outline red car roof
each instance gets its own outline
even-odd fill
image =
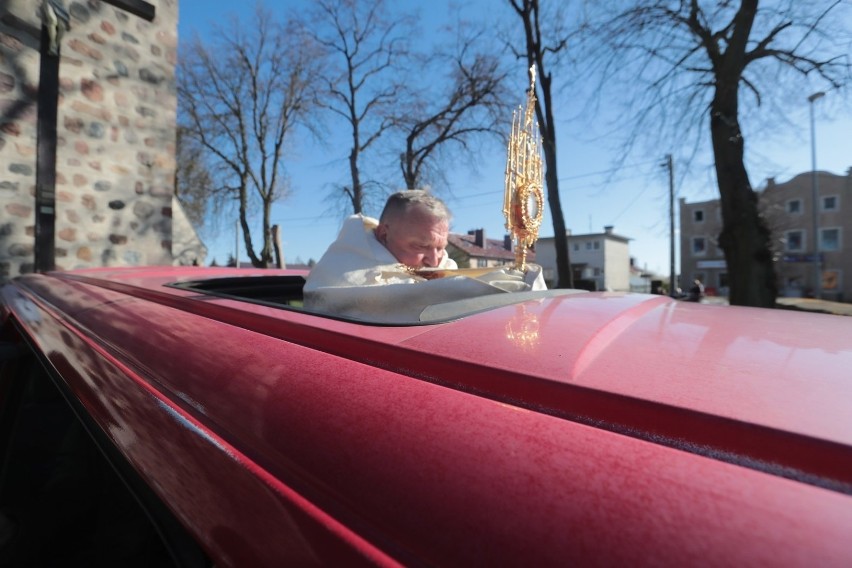
[[[444,322],[415,326],[373,326],[163,286],[179,280],[232,276],[242,270],[168,269],[85,271],[24,279],[20,288],[43,308],[38,317],[63,320],[105,350],[237,462],[262,470],[275,493],[292,503],[291,490],[323,512],[316,521],[384,561],[466,564],[475,561],[562,561],[656,563],[672,561],[795,564],[816,558],[833,565],[850,559],[842,537],[852,526],[852,419],[847,409],[852,389],[852,320],[836,316],[680,303],[660,296],[594,293],[535,298]],[[44,345],[73,358],[61,341],[46,340]],[[171,493],[187,516],[196,506]],[[112,420],[128,420],[105,410]]]

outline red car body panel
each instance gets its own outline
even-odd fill
[[[267,276],[275,271],[150,268],[92,270],[25,277],[4,289],[5,312],[45,357],[112,441],[219,566],[277,566],[289,564],[466,565],[701,565],[848,566],[852,561],[852,412],[852,321],[838,316],[698,305],[653,296],[597,293],[545,297],[429,325],[378,327],[164,286],[178,281],[240,275]]]

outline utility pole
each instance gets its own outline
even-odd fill
[[[812,192],[813,247],[814,253],[813,261],[815,282],[814,283],[814,298],[819,299],[822,293],[822,280],[819,244],[819,191],[816,158],[815,124],[814,115],[814,102],[824,96],[825,92],[816,92],[808,97],[810,113],[811,149],[811,156],[812,166],[811,170]]]
[[[676,282],[675,263],[675,223],[674,200],[674,184],[673,161],[671,153],[666,155],[666,166],[668,170],[669,176],[670,232],[670,285],[669,296],[675,297]]]

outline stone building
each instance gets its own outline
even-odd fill
[[[812,296],[818,293],[822,298],[840,301],[852,301],[852,167],[845,176],[823,171],[817,172],[816,232],[815,228],[813,178],[810,172],[797,175],[783,184],[771,179],[759,190],[760,208],[772,232],[773,252],[780,296]],[[681,271],[686,283],[699,278],[711,293],[728,295],[727,269],[723,251],[717,246],[717,239],[722,227],[720,200],[688,203],[680,199]]]
[[[175,67],[177,60],[177,0],[146,0],[156,14],[151,22],[102,0],[65,0],[64,5],[70,15],[70,28],[59,37],[59,94],[56,133],[56,164],[54,238],[56,268],[61,270],[86,267],[203,262],[206,251],[183,215],[174,214],[179,204],[173,199],[176,109]],[[43,50],[41,0],[4,0],[0,13],[0,281],[34,270],[37,125],[41,54]],[[175,250],[175,233],[180,234],[179,252]]]

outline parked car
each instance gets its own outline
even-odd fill
[[[414,565],[463,566],[851,566],[852,556],[852,319],[836,316],[678,302],[664,296],[563,290],[498,295],[431,306],[411,323],[386,325],[313,313],[301,307],[302,271],[152,267],[81,270],[20,277],[2,289],[0,397],[0,557],[5,565],[163,566]]]

